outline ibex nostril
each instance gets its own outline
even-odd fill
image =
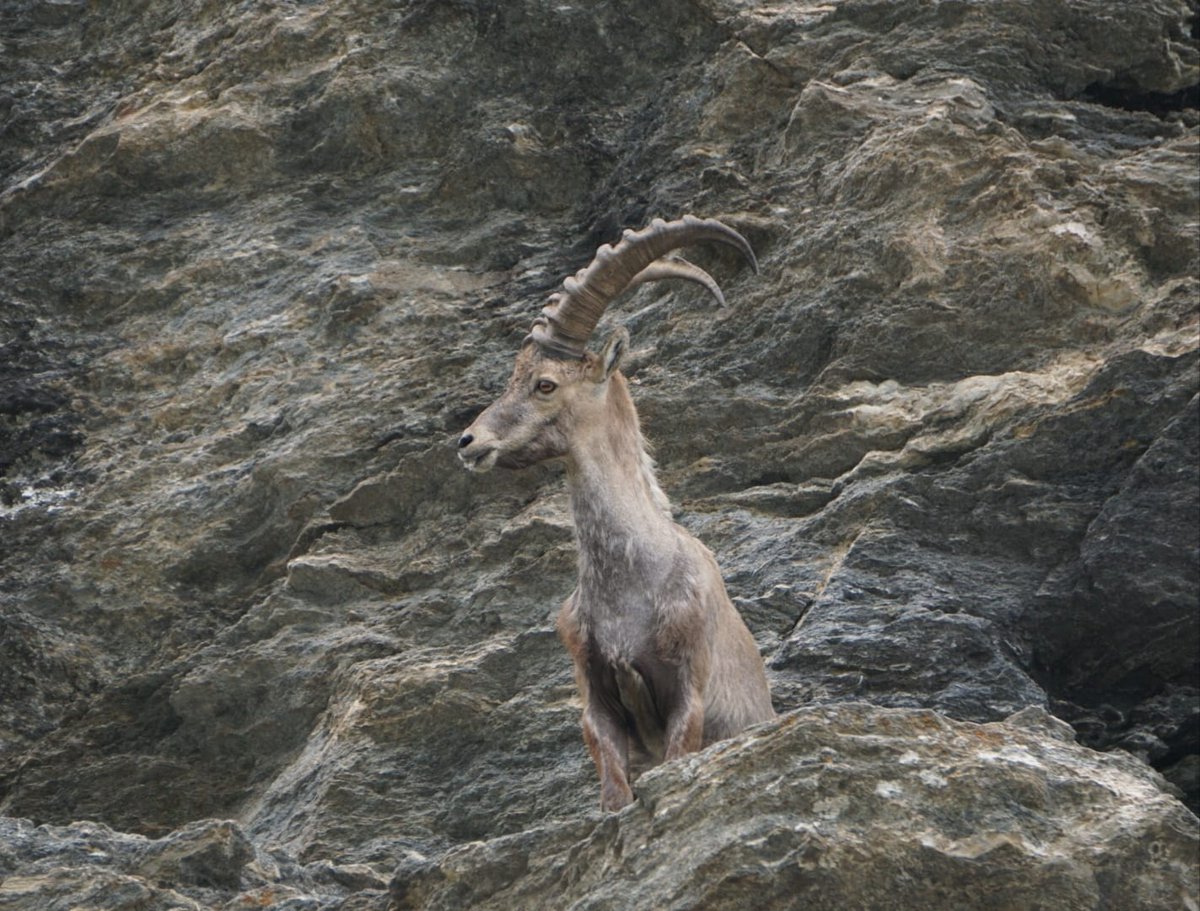
[[[467,433],[462,435],[458,442],[458,446],[460,449],[465,448],[471,444],[475,440],[472,434]]]

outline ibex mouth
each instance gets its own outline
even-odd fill
[[[460,451],[459,456],[465,468],[470,471],[482,473],[491,470],[495,465],[500,454],[498,448],[489,447],[478,452]]]

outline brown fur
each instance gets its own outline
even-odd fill
[[[621,330],[600,354],[565,360],[545,356],[534,343],[522,348],[506,393],[480,415],[460,439],[460,455],[468,469],[520,468],[551,458],[565,461],[579,548],[579,581],[558,615],[557,630],[573,661],[576,682],[583,703],[582,732],[600,777],[602,808],[615,811],[633,801],[630,779],[639,768],[685,755],[774,716],[762,662],[751,634],[729,600],[717,564],[706,547],[671,519],[669,504],[658,486],[624,377],[616,369],[628,338]],[[557,384],[549,394],[538,390],[540,380]]]

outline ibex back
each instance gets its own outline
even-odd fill
[[[722,301],[720,289],[707,273],[682,259],[661,258],[676,248],[707,240],[733,245],[758,270],[752,249],[741,235],[719,222],[687,217],[670,223],[658,220],[640,232],[627,231],[616,247],[602,246],[593,261],[553,296],[522,347],[506,391],[460,436],[458,454],[468,469],[521,468],[554,458],[565,462],[579,552],[578,585],[559,611],[558,632],[570,653],[583,704],[582,733],[599,772],[602,808],[614,811],[632,802],[631,769],[682,756],[774,716],[763,666],[752,636],[728,598],[718,566],[708,548],[672,520],[669,504],[655,477],[624,376],[617,370],[629,340],[626,330],[617,330],[598,355],[586,350],[587,341],[609,301],[642,281],[679,277],[701,283]]]

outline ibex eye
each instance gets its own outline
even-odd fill
[[[537,382],[535,389],[540,393],[544,395],[547,395],[553,392],[557,387],[556,383],[547,379],[542,379]]]

